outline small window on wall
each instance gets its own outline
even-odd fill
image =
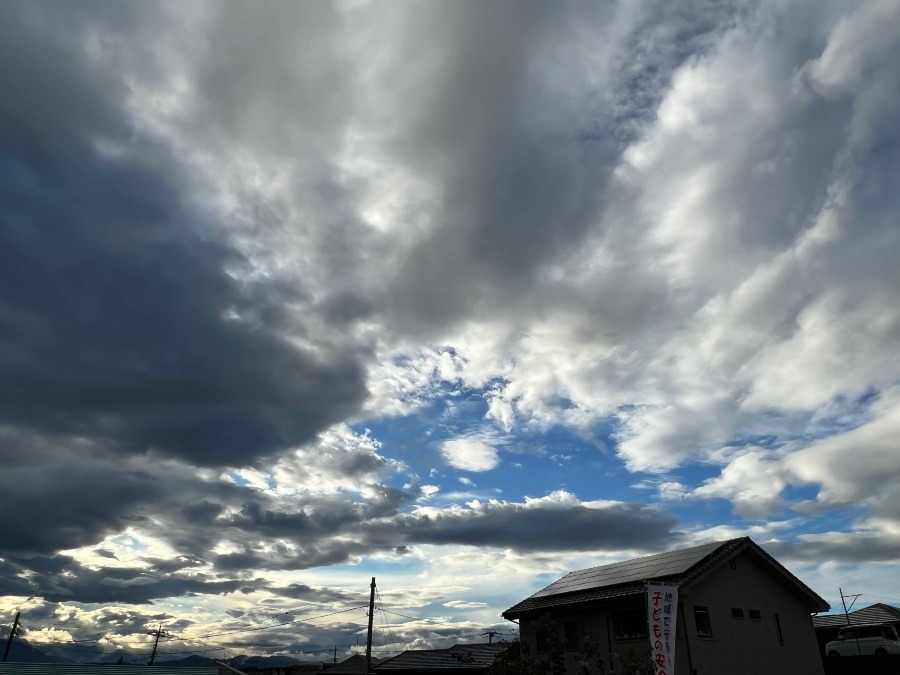
[[[646,613],[643,608],[641,609],[630,610],[614,613],[612,616],[614,640],[618,641],[633,640],[645,638],[648,636],[648,629]]]
[[[785,643],[779,616],[777,613],[773,613],[773,620],[776,633],[777,640],[780,645],[784,645]]]
[[[566,621],[563,626],[566,649],[572,650],[576,650],[580,648],[585,637],[589,635],[588,624],[577,621]]]
[[[705,638],[713,638],[710,617],[708,606],[693,606],[694,618],[698,636]]]
[[[736,608],[732,607],[731,609],[732,619],[744,620],[744,612],[742,608]]]
[[[748,611],[749,619],[752,621],[761,621],[761,614],[760,610],[754,609],[749,609]]]

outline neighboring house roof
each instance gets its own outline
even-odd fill
[[[409,670],[443,670],[448,669],[461,670],[474,669],[483,670],[492,664],[498,653],[507,646],[502,643],[457,644],[447,649],[425,650],[408,650],[377,665],[374,669],[381,674],[386,671]]]
[[[220,675],[216,667],[191,667],[174,669],[158,667],[106,664],[17,663],[13,662],[2,662],[0,666],[0,675],[135,675],[139,673],[168,673],[180,675]]]
[[[504,612],[503,616],[508,619],[562,607],[585,604],[644,593],[646,581],[666,582],[682,586],[698,581],[707,574],[743,551],[751,551],[806,600],[811,611],[828,611],[829,605],[748,537],[734,539],[692,547],[572,572]]]
[[[220,661],[214,660],[213,662],[217,669],[218,675],[245,675],[247,674],[243,671],[235,668],[225,663]]]
[[[878,603],[849,613],[850,624],[887,624],[900,622],[900,608],[882,603]],[[832,628],[847,625],[847,616],[843,614],[820,615],[812,618],[814,628]]]
[[[328,671],[329,675],[365,675],[367,665],[365,655],[355,654],[336,664],[323,664],[323,670]],[[379,660],[373,657],[372,662],[372,669],[378,664]]]

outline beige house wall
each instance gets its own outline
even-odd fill
[[[712,675],[716,673],[767,673],[773,675],[823,675],[823,667],[810,615],[801,598],[794,594],[768,565],[760,562],[753,552],[744,551],[706,577],[701,579],[691,588],[682,588],[680,596],[686,627],[689,632],[692,663],[698,675]],[[697,636],[693,607],[698,605],[709,607],[713,638],[701,638]],[[761,621],[750,621],[749,609],[760,610]],[[733,619],[732,607],[743,609],[744,619]],[[775,621],[777,614],[781,628],[783,644],[779,643]]]

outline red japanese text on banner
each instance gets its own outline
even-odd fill
[[[678,586],[648,583],[647,588],[647,616],[653,663],[656,675],[674,675],[676,626],[678,599]]]

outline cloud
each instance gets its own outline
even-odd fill
[[[121,568],[87,569],[68,556],[55,556],[51,558],[14,559],[3,562],[10,576],[0,589],[6,595],[39,596],[51,602],[112,603],[140,604],[167,597],[181,597],[202,594],[217,594],[233,592],[254,582],[236,579],[220,580],[200,573],[148,575],[146,568]]]
[[[891,533],[870,531],[856,532],[833,532],[801,535],[796,542],[777,541],[766,544],[766,548],[777,557],[806,562],[818,562],[822,561],[896,563],[896,552],[900,539],[896,531]]]
[[[641,0],[617,4],[430,3],[384,8],[363,3],[267,4],[264,13],[237,5],[7,3],[0,12],[0,85],[18,94],[0,107],[0,438],[5,462],[0,484],[3,573],[8,607],[28,596],[54,598],[76,632],[116,626],[146,637],[136,625],[151,618],[239,627],[313,601],[345,606],[328,578],[346,580],[363,561],[432,581],[396,596],[440,617],[409,626],[402,639],[426,646],[460,633],[446,611],[491,622],[505,596],[464,568],[513,569],[524,586],[577,560],[587,565],[694,540],[749,532],[794,561],[885,561],[896,539],[900,497],[892,441],[897,435],[900,243],[896,235],[900,69],[895,3],[888,1],[800,3]],[[548,448],[538,475],[526,448],[559,432],[582,449]],[[326,629],[303,624],[311,639],[350,642],[351,621]],[[307,652],[311,645],[286,628],[264,637]],[[485,498],[456,491],[460,472],[474,472]],[[520,466],[514,486],[500,470],[501,454],[516,451]],[[692,518],[689,523],[642,499],[648,494]],[[622,485],[654,490],[631,502]],[[108,617],[82,606],[110,601]],[[435,449],[452,472],[433,471]],[[733,513],[702,506],[730,499]],[[625,471],[640,474],[604,493]]]
[[[784,458],[782,462],[783,471],[795,481],[819,485],[820,489],[811,507],[834,508],[850,504],[867,504],[875,516],[889,519],[900,525],[900,511],[895,498],[900,490],[900,469],[896,461],[896,436],[900,429],[900,392],[894,389],[884,395],[873,407],[871,420],[856,428],[818,440]]]
[[[0,423],[50,434],[86,436],[109,443],[126,453],[154,451],[207,465],[244,464],[313,438],[317,432],[357,410],[365,396],[362,367],[352,354],[300,348],[290,342],[284,303],[303,300],[305,290],[260,280],[243,284],[234,275],[245,263],[211,215],[186,192],[182,169],[166,147],[140,130],[128,117],[123,64],[90,55],[81,42],[89,29],[79,17],[70,32],[54,33],[55,23],[44,24],[45,34],[35,35],[38,8],[17,4],[3,21],[2,60],[15,65],[3,70],[3,86],[21,92],[2,112],[4,182],[0,202],[4,223],[0,256],[4,292],[0,311],[5,327],[0,373],[7,384],[0,396]],[[122,7],[108,20],[139,21]],[[121,147],[121,151],[103,152],[106,145]]]
[[[135,510],[162,497],[166,492],[166,486],[140,467],[114,466],[106,461],[82,456],[61,457],[52,461],[43,461],[40,455],[27,464],[9,465],[0,477],[0,500],[3,506],[0,517],[0,527],[4,534],[0,546],[3,556],[35,554],[49,555],[59,550],[93,544],[109,533],[120,531],[133,519]]]
[[[456,609],[474,609],[478,608],[487,607],[487,603],[480,602],[466,601],[461,601],[457,600],[444,603],[444,606]]]
[[[445,461],[452,467],[463,470],[477,472],[489,471],[497,466],[500,460],[497,450],[484,441],[473,438],[465,438],[461,439],[453,439],[443,442],[441,451]]]
[[[677,521],[672,517],[641,504],[610,503],[592,504],[582,503],[571,495],[559,493],[558,498],[520,503],[491,500],[487,502],[472,501],[466,508],[457,507],[445,510],[419,507],[412,514],[399,516],[388,524],[373,524],[368,531],[368,539],[373,542],[389,541],[426,544],[458,544],[477,546],[509,547],[519,551],[540,550],[580,550],[638,548],[651,548],[663,542],[675,542],[679,536],[674,529]]]
[[[762,518],[779,511],[785,504],[781,495],[788,483],[777,462],[771,461],[769,451],[754,449],[745,449],[725,466],[718,477],[706,481],[700,486],[690,493],[693,498],[704,498],[719,497],[733,500],[735,512],[747,519]]]
[[[430,485],[426,484],[421,486],[420,490],[422,494],[423,498],[429,498],[439,493],[440,491],[440,487],[436,485]]]

